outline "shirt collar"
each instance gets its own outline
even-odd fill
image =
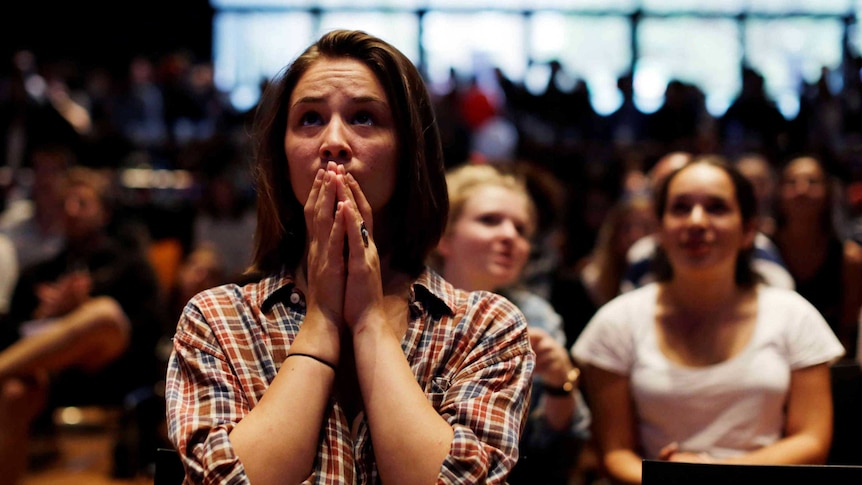
[[[272,274],[261,279],[257,285],[259,290],[256,303],[259,308],[266,311],[283,298],[285,295],[290,293],[295,286],[295,279],[291,271],[287,270],[286,268],[282,268],[279,272]]]
[[[411,303],[418,302],[428,309],[445,310],[449,315],[453,314],[456,303],[456,292],[453,286],[434,271],[426,267],[413,284],[410,299]],[[258,284],[259,290],[256,303],[261,309],[270,307],[279,301],[286,294],[290,293],[295,285],[295,279],[291,271],[284,268],[279,271],[261,279]]]

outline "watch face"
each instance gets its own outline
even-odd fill
[[[574,388],[577,381],[580,375],[580,370],[577,368],[573,368],[568,374],[567,378],[567,382],[562,386],[567,392],[571,392]]]
[[[571,394],[571,392],[575,390],[578,379],[580,375],[580,370],[577,368],[572,368],[567,374],[566,382],[565,382],[559,387],[554,387],[546,385],[543,386],[547,393],[554,396],[566,396]]]

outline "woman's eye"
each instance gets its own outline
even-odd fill
[[[716,202],[707,205],[706,208],[707,212],[714,214],[721,214],[728,213],[729,209],[728,205],[722,202]]]
[[[492,214],[488,214],[479,217],[478,219],[483,225],[490,226],[498,225],[501,221],[500,217]]]
[[[315,126],[321,124],[322,117],[318,113],[311,111],[312,112],[307,112],[303,114],[300,118],[300,124],[303,126]]]
[[[362,125],[367,125],[369,126],[374,124],[374,121],[370,113],[366,112],[359,112],[354,118],[354,123]]]
[[[529,239],[532,235],[532,231],[530,227],[526,224],[516,224],[515,226],[516,230],[520,236],[524,237]]]
[[[670,213],[676,215],[686,214],[690,212],[691,208],[690,204],[678,202],[672,204],[669,208]]]

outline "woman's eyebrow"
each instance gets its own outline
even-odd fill
[[[312,96],[306,96],[296,100],[291,107],[294,107],[303,104],[309,104],[320,103],[324,101],[324,97]]]
[[[379,104],[385,107],[389,107],[386,100],[376,96],[356,96],[349,99],[353,104],[369,104],[367,103]],[[296,100],[291,107],[294,107],[303,104],[315,104],[324,102],[325,98],[321,96],[306,96]]]
[[[386,100],[376,96],[358,96],[351,98],[351,104],[364,105],[369,104],[373,105],[377,105],[384,109],[389,109],[389,105]]]

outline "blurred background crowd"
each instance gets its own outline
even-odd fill
[[[152,356],[157,375],[167,356],[169,339],[184,302],[198,290],[226,281],[239,281],[250,257],[255,199],[248,164],[251,159],[248,132],[255,101],[220,85],[216,47],[228,41],[215,35],[231,15],[276,15],[266,10],[245,11],[242,3],[195,0],[92,8],[85,2],[26,2],[20,14],[4,15],[0,86],[0,230],[15,246],[17,274],[60,253],[66,241],[60,181],[72,167],[88,167],[107,175],[113,185],[112,222],[105,227],[126,246],[141,251],[153,268],[162,309]],[[752,157],[752,178],[760,183],[765,236],[773,236],[786,215],[779,213],[784,163],[801,154],[811,155],[821,163],[827,190],[828,227],[836,239],[862,241],[862,59],[854,48],[855,3],[847,0],[805,18],[838,22],[841,34],[837,40],[838,64],[819,66],[815,78],[799,78],[794,103],[769,95],[767,76],[742,58],[730,68],[737,87],[720,111],[714,108],[704,87],[686,79],[670,78],[663,86],[660,103],[648,109],[638,101],[637,47],[631,49],[629,67],[614,77],[616,105],[597,103],[596,89],[560,58],[526,58],[522,64],[543,74],[538,81],[488,57],[473,70],[451,64],[442,75],[432,45],[396,46],[419,53],[417,61],[429,75],[449,168],[468,163],[507,164],[526,174],[540,210],[539,229],[525,280],[535,291],[561,306],[569,345],[597,307],[617,293],[629,247],[652,226],[645,194],[649,189],[651,171],[660,159],[673,152],[721,154],[734,161]],[[364,10],[334,2],[332,8],[306,2],[284,2],[282,10],[315,20],[320,30],[336,22],[326,15]],[[15,281],[0,267],[0,313],[8,312]],[[561,291],[582,277],[592,283],[581,307]],[[622,2],[620,17],[635,27],[643,14],[640,2]],[[402,12],[418,22],[436,11],[421,1]],[[742,16],[730,10],[702,14],[740,23]],[[295,27],[288,23],[267,26],[275,37]],[[530,20],[523,6],[498,12]],[[264,57],[264,52],[242,51],[235,59]],[[268,78],[254,70],[260,88]],[[608,16],[608,12],[587,11],[588,16]],[[287,64],[292,54],[285,54],[277,62]],[[296,43],[306,45],[314,32]],[[134,460],[146,464],[150,455]],[[766,19],[784,18],[771,12]]]

